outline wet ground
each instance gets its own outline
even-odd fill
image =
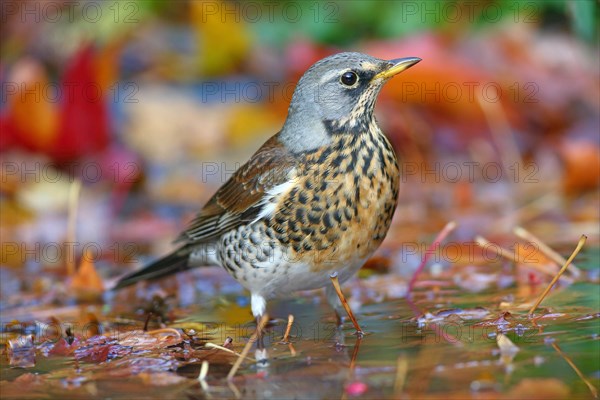
[[[354,303],[359,321],[366,335],[360,340],[349,321],[341,330],[336,328],[333,314],[319,292],[303,293],[296,298],[270,302],[272,322],[266,334],[270,357],[268,366],[257,365],[252,359],[245,360],[234,379],[228,383],[226,376],[237,357],[222,350],[207,348],[206,343],[224,344],[228,336],[233,339],[232,349],[239,352],[254,330],[244,293],[219,271],[199,272],[189,276],[200,281],[182,287],[177,298],[153,304],[154,314],[148,318],[148,304],[121,302],[122,293],[106,299],[108,305],[75,305],[52,309],[35,307],[3,310],[4,341],[35,333],[33,346],[22,345],[23,352],[4,350],[1,359],[2,398],[276,398],[538,398],[592,398],[600,383],[600,316],[599,312],[600,290],[597,282],[579,282],[553,292],[530,319],[528,309],[543,287],[521,287],[495,288],[472,294],[443,279],[416,290],[411,301],[403,298],[379,302]],[[281,343],[289,313],[295,316],[288,343]],[[214,280],[224,282],[219,290],[228,294],[218,295],[204,291]],[[77,347],[64,346],[66,327],[70,327]],[[202,383],[198,379],[203,359],[208,361],[208,371]],[[361,279],[347,286],[354,293],[366,284]],[[593,279],[598,270],[593,268],[584,272]],[[175,327],[177,332],[159,331],[161,327]],[[141,331],[147,318],[149,333]]]

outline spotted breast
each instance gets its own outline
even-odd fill
[[[399,175],[397,158],[389,142],[374,123],[364,129],[364,133],[351,134],[332,130],[334,139],[331,145],[303,153],[300,161],[291,173],[289,183],[281,185],[277,203],[272,204],[273,213],[223,236],[219,254],[221,264],[246,288],[267,298],[300,290],[315,289],[329,284],[328,274],[337,271],[342,282],[354,274],[379,246],[388,231],[395,208],[399,185]]]

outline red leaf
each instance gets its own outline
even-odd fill
[[[80,344],[79,340],[76,337],[71,345],[62,337],[59,341],[57,341],[49,352],[48,355],[65,356],[72,355],[75,350],[79,348]]]
[[[59,135],[52,150],[53,157],[59,161],[63,161],[94,153],[106,148],[109,142],[108,121],[108,115],[106,103],[106,95],[98,81],[95,66],[95,52],[92,45],[87,45],[78,51],[67,67],[62,82],[63,103],[60,112]]]

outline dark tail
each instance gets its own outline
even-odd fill
[[[190,249],[185,246],[168,255],[155,261],[147,266],[122,278],[112,289],[115,290],[132,285],[140,281],[160,278],[169,275],[188,269],[188,261],[190,253]]]

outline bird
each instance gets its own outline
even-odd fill
[[[397,202],[400,178],[398,159],[390,142],[379,127],[374,115],[374,108],[379,92],[389,79],[419,62],[421,58],[411,57],[385,60],[356,52],[344,52],[329,56],[313,64],[298,81],[289,106],[287,117],[280,131],[265,142],[215,193],[176,240],[176,250],[141,269],[122,278],[113,289],[119,289],[142,280],[155,279],[199,266],[220,266],[250,292],[251,312],[258,322],[266,312],[267,300],[299,291],[326,287],[326,297],[339,319],[343,309],[329,278],[335,272],[341,284],[354,275],[381,244],[389,229]]]

